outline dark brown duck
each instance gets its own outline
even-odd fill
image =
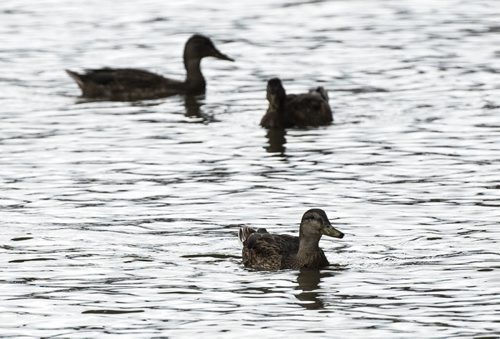
[[[184,81],[170,79],[144,70],[128,68],[108,68],[87,70],[83,75],[66,69],[66,71],[76,82],[81,89],[83,97],[113,100],[139,100],[160,98],[178,94],[196,95],[205,93],[206,82],[201,71],[201,60],[206,57],[214,57],[223,60],[234,61],[233,59],[220,52],[209,38],[202,35],[197,34],[190,37],[186,43],[184,51],[184,64],[186,71],[186,77]]]
[[[307,93],[301,94],[287,94],[280,79],[274,78],[268,81],[267,88],[267,98],[269,105],[266,113],[261,120],[260,125],[266,128],[279,128],[302,127],[328,125],[333,121],[333,117],[331,109],[329,105],[327,92],[323,87],[319,87],[312,89]]]
[[[317,269],[330,265],[323,251],[318,245],[322,235],[325,235],[338,238],[343,238],[344,234],[333,227],[324,211],[320,209],[309,209],[303,216],[300,226],[299,237],[288,235],[275,235],[268,233],[266,229],[260,228],[256,230],[250,227],[242,227],[239,231],[239,238],[243,245],[242,256],[244,267],[260,270],[301,269]]]

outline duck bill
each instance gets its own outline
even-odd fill
[[[215,49],[214,50],[212,56],[219,59],[234,62],[234,59],[233,59],[226,55],[220,52],[219,50]]]
[[[327,236],[338,238],[342,238],[344,237],[344,233],[343,233],[332,226],[331,225],[327,225],[322,229],[322,233]]]

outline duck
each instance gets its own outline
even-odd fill
[[[266,94],[269,104],[267,110],[260,123],[261,126],[270,129],[279,129],[295,127],[303,128],[320,126],[330,124],[333,120],[333,115],[329,103],[329,99],[327,91],[321,86],[311,89],[308,93],[296,94],[287,94],[280,79],[278,78],[273,78],[267,81],[267,89]]]
[[[66,70],[67,74],[75,81],[82,91],[82,97],[89,98],[119,101],[127,101],[156,99],[178,94],[191,95],[197,95],[204,94],[206,90],[206,82],[201,70],[201,60],[206,57],[210,57],[233,62],[234,60],[217,49],[211,39],[200,34],[194,34],[186,41],[183,58],[186,71],[186,77],[184,81],[171,79],[162,76],[142,69],[126,68],[114,68],[90,69],[81,74],[70,70]]]
[[[242,262],[245,267],[257,270],[268,271],[275,271],[283,269],[297,269],[304,270],[311,269],[313,270],[328,266],[329,263],[323,251],[318,245],[322,235],[338,238],[343,238],[345,234],[332,226],[324,210],[316,208],[310,209],[303,214],[300,225],[298,237],[285,234],[271,234],[264,228],[260,228],[256,229],[248,226],[244,226],[239,229],[239,240],[243,243],[242,256]]]

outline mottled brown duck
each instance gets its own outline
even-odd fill
[[[269,105],[267,110],[260,123],[261,126],[267,128],[284,128],[297,127],[301,128],[311,126],[311,127],[331,124],[333,117],[329,102],[328,93],[323,87],[319,87],[312,89],[307,93],[299,94],[287,94],[280,79],[273,78],[268,81],[267,88],[267,98]]]
[[[201,70],[201,60],[206,57],[214,57],[222,60],[233,61],[233,59],[220,52],[209,38],[202,35],[197,34],[190,37],[186,43],[183,56],[186,73],[185,81],[169,79],[154,73],[139,69],[125,68],[108,68],[87,70],[83,75],[66,69],[66,72],[76,81],[82,92],[82,96],[89,98],[123,101],[153,99],[179,94],[196,95],[205,93],[206,87],[206,82]]]
[[[344,234],[332,226],[325,212],[320,209],[310,209],[303,215],[300,226],[299,237],[289,235],[273,234],[268,233],[266,229],[262,228],[256,229],[249,227],[242,227],[239,231],[239,239],[243,244],[242,257],[244,266],[258,270],[264,270],[273,271],[281,269],[317,269],[330,265],[323,251],[318,245],[322,235],[339,238],[343,238]]]

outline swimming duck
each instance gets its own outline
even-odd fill
[[[307,93],[301,94],[289,94],[287,95],[280,79],[276,78],[271,78],[267,84],[267,98],[269,105],[266,113],[261,120],[260,125],[266,128],[283,128],[296,127],[317,126],[330,124],[333,120],[332,112],[328,102],[329,98],[327,92],[323,87],[319,87],[312,89]]]
[[[321,209],[311,209],[303,214],[300,226],[299,237],[288,235],[275,235],[268,233],[266,229],[262,228],[256,229],[249,227],[242,227],[239,231],[239,238],[243,245],[242,256],[244,267],[260,270],[299,269],[316,269],[330,265],[322,249],[319,248],[319,242],[322,235],[325,235],[338,238],[343,238],[344,234],[332,226],[325,212]]]
[[[157,74],[138,69],[126,68],[108,68],[87,70],[83,75],[69,70],[65,70],[76,82],[81,89],[83,97],[116,100],[139,100],[160,98],[177,94],[183,94],[196,95],[205,93],[206,82],[201,71],[200,65],[203,58],[211,56],[222,60],[233,61],[233,59],[220,52],[209,38],[199,34],[195,34],[189,38],[185,45],[184,54],[184,65],[187,73],[184,81],[169,79]]]

